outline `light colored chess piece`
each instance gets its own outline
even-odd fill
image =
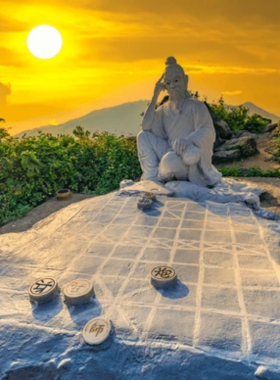
[[[77,279],[73,281],[72,281],[64,286],[63,291],[65,300],[67,304],[78,305],[89,302],[91,298],[94,294],[94,290],[92,284],[89,280],[85,279]]]
[[[175,57],[169,57],[166,62],[166,68],[164,73],[156,84],[153,97],[144,115],[142,123],[142,130],[137,137],[138,154],[143,173],[141,180],[157,180],[165,182],[175,179],[180,180],[187,180],[200,186],[213,186],[220,181],[221,175],[212,164],[213,146],[215,139],[215,131],[211,117],[204,103],[192,98],[187,90],[188,78],[183,69],[176,61]],[[166,89],[170,99],[156,109],[157,101],[160,93]]]
[[[111,330],[111,322],[108,320],[102,317],[97,317],[87,322],[82,331],[82,335],[85,342],[90,345],[97,345],[102,343],[109,337]]]
[[[29,288],[29,295],[30,301],[34,302],[43,303],[49,302],[57,296],[59,292],[59,288],[57,282],[54,278],[48,278],[50,277],[46,278],[41,278],[36,280]]]

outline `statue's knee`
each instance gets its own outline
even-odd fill
[[[181,160],[180,158],[175,152],[171,151],[173,152],[168,152],[162,157],[160,165],[167,171],[172,172],[176,171],[177,166],[178,168],[178,163],[180,166]]]
[[[143,131],[143,130],[139,132],[137,136],[137,143],[140,144],[144,143],[150,138],[151,132],[149,131]]]
[[[181,179],[187,179],[188,172],[188,168],[183,162],[181,158],[176,153],[172,151],[173,152],[169,152],[164,155],[160,162],[159,169],[159,178],[163,180],[171,180],[172,178]]]

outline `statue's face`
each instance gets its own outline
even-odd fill
[[[180,100],[184,95],[186,88],[186,79],[187,78],[183,77],[182,73],[177,70],[172,69],[174,70],[166,70],[164,77],[164,83],[165,85],[171,100]]]

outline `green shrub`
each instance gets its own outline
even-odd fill
[[[234,166],[230,167],[226,167],[218,169],[219,173],[220,171],[224,177],[229,177],[227,176],[236,177],[275,177],[280,178],[280,170],[278,169],[265,171],[261,169],[258,167],[244,168],[241,166]]]
[[[69,188],[74,192],[101,194],[105,194],[117,188],[121,180],[128,178],[134,179],[141,174],[141,170],[137,154],[136,137],[127,138],[123,136],[118,137],[107,132],[95,133],[90,137],[90,133],[78,126],[73,132],[74,136],[64,135],[55,136],[41,133],[35,137],[14,138],[9,135],[6,130],[0,130],[0,201],[1,207],[0,226],[24,214],[32,208],[42,203],[54,195],[59,188]]]
[[[229,127],[234,131],[244,130],[248,130],[249,132],[258,134],[262,133],[266,125],[272,121],[261,116],[256,114],[249,115],[249,108],[241,105],[237,107],[226,105],[222,96],[217,103],[208,104],[217,116],[218,116],[223,120],[228,123]],[[167,94],[157,105],[156,108],[161,105],[168,101],[169,97]],[[193,92],[189,90],[190,95],[195,99],[201,98],[198,92]],[[206,97],[204,97],[204,101],[207,101]]]
[[[236,107],[226,105],[222,96],[217,103],[210,104],[210,106],[215,113],[222,119],[227,122],[231,129],[235,131],[242,130],[247,130],[253,133],[259,134],[263,132],[265,126],[272,121],[268,119],[265,119],[259,115],[255,114],[249,116],[249,108],[241,105]]]

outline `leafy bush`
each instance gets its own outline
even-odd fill
[[[273,177],[280,178],[280,170],[278,169],[265,171],[261,169],[258,167],[244,168],[241,166],[234,166],[230,167],[226,167],[218,169],[219,173],[220,171],[224,177],[229,177],[227,176],[236,177]]]
[[[90,138],[90,132],[85,130],[81,127],[77,127],[73,132],[74,136],[64,135],[55,136],[41,133],[35,137],[14,138],[9,135],[5,129],[0,129],[0,201],[1,207],[0,226],[24,214],[32,208],[42,203],[54,195],[59,188],[69,188],[74,192],[104,194],[118,188],[120,181],[126,178],[134,179],[141,174],[141,170],[137,154],[136,137],[125,138],[124,136],[117,137],[107,132],[95,133]]]
[[[253,133],[259,134],[263,132],[265,126],[272,121],[264,118],[257,114],[249,115],[249,108],[241,105],[236,107],[226,105],[222,96],[217,103],[210,104],[210,106],[215,113],[222,119],[227,122],[231,129],[235,131],[242,130],[247,130]]]
[[[217,103],[213,103],[209,105],[216,115],[226,122],[233,131],[246,130],[250,132],[258,134],[262,133],[264,129],[267,124],[271,123],[271,119],[266,119],[259,115],[255,114],[249,116],[249,108],[241,105],[237,107],[226,105],[222,96]],[[199,100],[200,96],[198,92],[193,92],[189,90],[189,93],[193,98]],[[169,97],[167,94],[157,105],[156,108],[168,101]],[[207,101],[206,97],[204,97],[203,101]]]

